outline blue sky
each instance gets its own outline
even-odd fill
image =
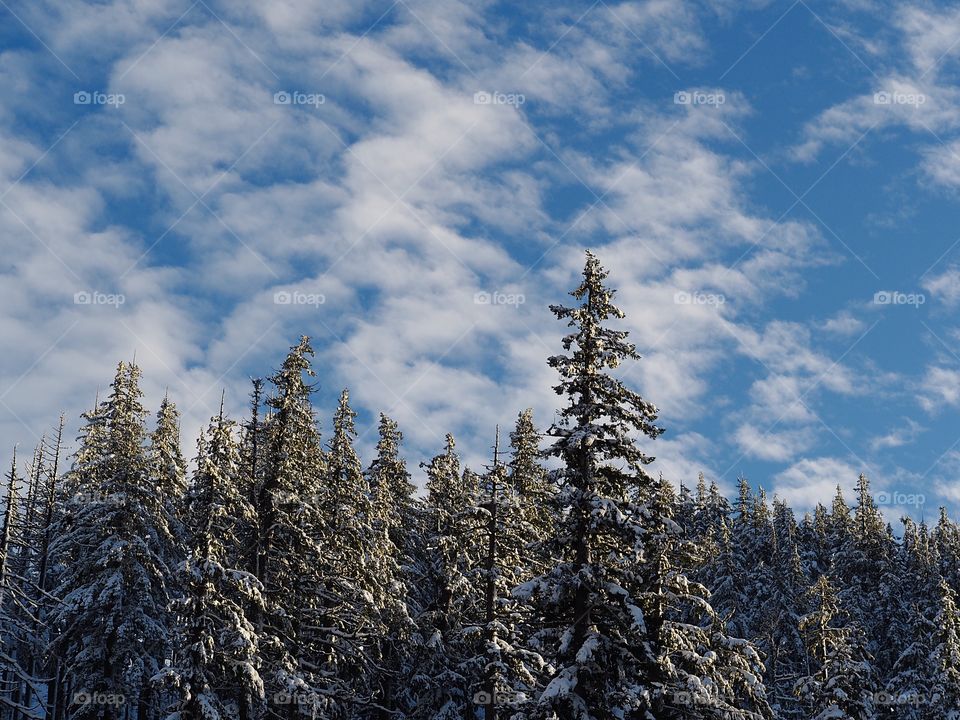
[[[401,422],[414,463],[438,451],[448,430],[474,466],[484,462],[496,422],[509,426],[520,409],[531,405],[546,426],[557,403],[545,357],[557,351],[563,329],[546,310],[574,284],[588,246],[607,264],[643,361],[623,369],[630,383],[660,407],[667,433],[649,448],[665,476],[692,484],[701,470],[729,491],[741,474],[802,510],[868,472],[891,520],[903,512],[932,517],[938,505],[960,503],[960,326],[953,320],[960,301],[960,90],[960,10],[934,3],[685,1],[516,4],[446,0],[231,2],[7,2],[0,1],[0,216],[3,352],[0,358],[0,438],[30,446],[65,410],[72,423],[110,378],[115,361],[136,355],[151,408],[167,388],[184,412],[185,446],[214,410],[222,387],[234,415],[244,413],[249,377],[269,372],[300,332],[313,337],[324,427],[339,389],[348,386],[366,432],[381,409]]]

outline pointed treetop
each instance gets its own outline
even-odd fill
[[[382,450],[387,451],[392,455],[396,453],[399,445],[403,438],[403,435],[399,428],[398,423],[381,411],[378,423],[379,438],[377,446],[378,452]]]
[[[568,396],[568,405],[560,411],[560,418],[548,432],[558,439],[548,452],[553,455],[572,457],[588,447],[591,455],[604,458],[606,468],[612,460],[622,460],[647,483],[654,482],[642,467],[655,459],[644,453],[635,443],[626,441],[635,431],[654,440],[664,431],[655,424],[659,410],[656,406],[625,386],[621,380],[606,371],[619,367],[625,359],[640,359],[635,346],[627,340],[629,332],[609,327],[606,321],[609,317],[624,318],[624,313],[610,302],[615,292],[602,283],[607,274],[592,253],[588,253],[582,282],[571,294],[581,302],[573,307],[554,305],[549,307],[558,319],[566,319],[573,331],[563,337],[562,345],[567,354],[549,357],[547,363],[559,373],[561,380],[554,388],[556,394]]]
[[[839,483],[836,487],[836,492],[834,497],[832,510],[836,514],[838,511],[843,514],[846,514],[849,509],[844,498],[841,485]]]
[[[607,306],[610,315],[619,318],[624,317],[622,311],[612,305],[612,298],[617,293],[615,289],[605,287],[603,281],[608,277],[609,273],[600,263],[598,258],[589,250],[585,250],[586,259],[582,275],[583,279],[578,287],[569,293],[579,300],[591,294],[593,300],[600,306]]]
[[[335,436],[342,437],[348,436],[352,437],[356,435],[355,424],[355,419],[357,414],[351,407],[349,403],[349,391],[344,388],[339,397],[338,406],[334,414],[333,422],[334,426]]]
[[[310,365],[310,358],[314,356],[314,351],[312,347],[308,336],[304,335],[299,338],[298,344],[292,346],[282,365],[281,374],[286,374],[295,372],[304,373],[312,378],[315,374]]]

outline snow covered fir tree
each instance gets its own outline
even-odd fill
[[[213,416],[189,459],[182,457],[179,412],[169,396],[149,423],[136,363],[119,363],[109,390],[84,414],[75,450],[65,449],[62,419],[32,453],[16,452],[3,482],[0,552],[0,720],[301,720],[681,720],[960,719],[960,528],[943,510],[933,525],[904,518],[898,531],[883,521],[865,478],[838,477],[835,500],[799,518],[785,503],[742,480],[732,502],[704,478],[663,478],[654,464],[658,408],[624,383],[617,368],[639,360],[599,260],[589,252],[572,303],[549,308],[568,329],[557,354],[548,358],[560,403],[554,424],[540,429],[531,410],[519,410],[514,428],[491,428],[494,450],[486,467],[466,468],[451,434],[415,474],[404,461],[402,429],[382,414],[374,456],[365,464],[357,452],[356,414],[345,389],[332,413],[332,435],[320,436],[312,346],[303,336],[267,381],[254,380],[247,417]]]

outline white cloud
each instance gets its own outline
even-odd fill
[[[895,16],[894,23],[902,34],[903,42],[915,70],[923,74],[939,74],[946,64],[956,59],[957,47],[957,38],[960,33],[960,11],[955,8],[940,10],[917,4],[903,6]]]
[[[949,308],[955,308],[960,301],[960,268],[952,265],[940,274],[929,277],[923,282],[923,287],[936,299]]]
[[[902,418],[903,425],[896,427],[886,434],[872,438],[869,443],[872,450],[876,451],[881,449],[896,448],[913,443],[919,435],[925,428],[909,417]]]
[[[843,337],[855,336],[861,334],[867,327],[865,323],[847,311],[843,311],[820,323],[820,328],[824,331],[831,334]]]
[[[960,371],[940,366],[932,366],[927,368],[926,372],[920,383],[918,401],[922,408],[930,414],[945,406],[960,406]]]
[[[960,146],[960,140],[951,140],[943,144],[933,145],[924,149],[921,154],[922,159],[921,166],[924,173],[934,184],[950,189],[955,189],[960,186]]]
[[[716,449],[714,442],[700,433],[689,432],[675,438],[670,438],[669,433],[644,446],[644,451],[655,457],[655,461],[647,468],[651,473],[659,474],[678,487],[682,484],[689,489],[695,487],[699,473],[703,472],[708,477],[713,476],[716,470],[715,463],[712,459]],[[726,485],[720,485],[723,491],[728,493],[731,488]]]
[[[797,455],[809,449],[812,445],[815,438],[811,428],[805,427],[789,430],[777,430],[776,426],[763,428],[747,423],[739,425],[735,433],[735,438],[740,449],[744,455],[769,461],[786,462],[793,460]]]
[[[928,470],[933,476],[933,483],[934,491],[943,498],[955,502],[960,502],[960,484],[957,479],[960,475],[960,451],[954,450],[949,450],[938,458],[936,464]]]
[[[802,141],[790,151],[794,159],[804,162],[815,160],[827,146],[836,146],[845,151],[858,142],[862,145],[852,154],[862,154],[867,135],[877,136],[885,129],[902,127],[920,135],[928,144],[920,149],[921,168],[936,183],[955,188],[958,178],[955,141],[948,137],[960,127],[960,93],[952,83],[939,81],[943,71],[957,60],[956,38],[960,30],[960,12],[953,9],[941,11],[918,3],[903,6],[891,15],[885,30],[894,32],[901,52],[885,52],[882,57],[883,65],[875,69],[870,90],[832,105],[806,125]]]
[[[839,484],[849,505],[851,501],[851,490],[863,469],[857,468],[843,460],[831,457],[819,457],[800,460],[775,476],[773,491],[796,510],[801,512],[814,508],[819,502],[829,507]]]

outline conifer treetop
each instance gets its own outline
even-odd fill
[[[568,326],[576,330],[563,337],[562,344],[567,354],[548,357],[548,365],[558,370],[561,380],[554,388],[557,394],[568,396],[568,405],[560,411],[560,421],[550,428],[549,435],[559,438],[549,450],[549,454],[569,458],[581,452],[582,448],[594,445],[591,452],[600,460],[621,460],[642,477],[649,479],[642,467],[655,459],[640,451],[630,437],[633,431],[654,439],[664,431],[654,424],[659,410],[606,371],[619,367],[623,360],[640,358],[634,345],[627,340],[628,332],[609,327],[607,321],[612,318],[622,319],[625,315],[612,301],[616,291],[603,285],[608,273],[588,250],[581,284],[569,294],[581,302],[576,306],[551,305],[550,309],[559,320],[568,319]]]

